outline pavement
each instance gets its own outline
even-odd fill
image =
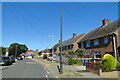
[[[26,58],[22,60],[18,60],[14,65],[10,66],[7,68],[3,68],[2,71],[2,78],[44,78],[48,79],[49,78],[53,78],[53,75],[48,72],[46,68],[42,65],[30,59]]]
[[[72,75],[64,76],[60,76],[55,74],[58,74],[58,70],[56,66],[60,64],[54,62],[51,67],[50,65],[52,64],[48,64],[48,63],[52,63],[50,61],[39,59],[32,59],[34,60],[41,63],[41,64],[45,65],[47,69],[53,73],[51,74],[57,75],[56,76],[56,78],[70,78],[68,77],[77,78],[102,78],[102,77],[98,75],[91,72],[89,72],[85,71],[85,66],[75,66],[63,65],[63,69],[64,73],[67,71],[72,71],[74,73],[81,74],[77,76],[70,76]],[[45,63],[46,63],[46,64],[45,64]]]

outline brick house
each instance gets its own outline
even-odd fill
[[[60,53],[59,49],[60,43],[58,43],[53,46],[54,50],[54,54],[59,54]]]
[[[120,19],[119,19],[115,21],[111,22],[110,23],[108,19],[104,19],[103,21],[102,19],[102,26],[101,26],[98,28],[91,31],[82,39],[78,42],[79,48],[85,48],[86,52],[85,57],[92,58],[97,59],[95,60],[100,60],[103,56],[105,54],[109,54],[113,55],[116,59],[116,60],[120,60],[120,27],[119,22],[120,24]]]
[[[71,50],[76,51],[78,48],[78,44],[77,43],[87,34],[81,34],[77,36],[77,35],[78,34],[74,33],[72,38],[69,39],[62,42],[62,53],[65,54],[63,53],[68,53],[68,50]],[[57,43],[54,47],[54,53],[55,53],[59,54],[60,52],[60,43]]]
[[[34,55],[36,55],[36,51],[30,50],[29,50],[25,53],[25,57],[31,58],[32,53]]]
[[[50,57],[52,54],[52,49],[47,48],[42,51],[42,56],[45,54],[47,54],[47,57]]]

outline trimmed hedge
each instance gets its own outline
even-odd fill
[[[68,58],[68,64],[71,65],[77,64],[78,65],[83,65],[83,60],[74,59],[72,58]]]

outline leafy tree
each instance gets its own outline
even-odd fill
[[[24,45],[20,44],[20,47],[23,53],[25,53],[28,49],[26,45]]]
[[[38,53],[39,57],[42,53],[42,51],[41,51]]]
[[[2,56],[6,54],[6,48],[2,47],[0,47],[0,56]]]
[[[69,50],[68,53],[68,57],[71,58],[75,56],[75,52],[73,50]]]
[[[19,43],[14,43],[10,45],[9,50],[9,56],[13,55],[14,56],[18,56],[23,53],[25,53],[28,49],[26,45],[18,44]],[[17,53],[17,54],[16,55],[16,53]]]
[[[81,57],[83,57],[85,54],[85,49],[78,48],[78,50],[76,52],[77,55]]]

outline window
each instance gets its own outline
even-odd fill
[[[109,43],[109,38],[108,37],[104,37],[104,42],[105,44]]]
[[[70,49],[74,48],[73,47],[73,45],[70,45]]]
[[[87,41],[86,43],[86,47],[90,47],[90,41]]]
[[[94,40],[94,45],[99,45],[99,40],[97,39]]]
[[[83,41],[81,44],[81,48],[84,48]]]
[[[84,53],[87,55],[91,55],[92,54],[88,52]]]
[[[70,45],[69,44],[68,49],[70,49]]]
[[[95,52],[94,54],[94,58],[97,59],[101,59],[101,52]]]

